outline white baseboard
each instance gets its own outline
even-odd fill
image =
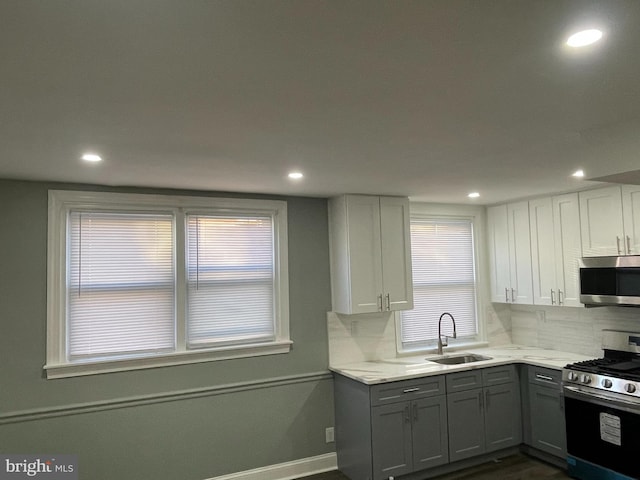
[[[335,453],[329,453],[323,455],[315,456],[283,463],[211,478],[206,480],[290,480],[319,473],[335,470],[337,469],[337,458]]]

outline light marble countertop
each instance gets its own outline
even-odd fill
[[[491,357],[491,359],[471,363],[454,365],[443,365],[427,361],[441,356],[433,354],[427,354],[353,363],[331,366],[330,370],[368,385],[441,374],[515,363],[519,363],[561,370],[566,364],[580,361],[589,360],[594,358],[578,354],[518,345],[504,345],[496,347],[476,348],[445,352],[445,356],[452,356],[464,353],[473,353]]]

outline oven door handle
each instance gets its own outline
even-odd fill
[[[586,402],[600,405],[605,407],[616,408],[632,413],[640,413],[640,399],[636,401],[627,400],[619,397],[618,395],[614,396],[612,394],[592,392],[587,392],[581,389],[574,387],[564,385],[564,397],[571,398],[586,401]]]

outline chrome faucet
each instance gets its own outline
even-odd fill
[[[457,338],[456,330],[456,326],[454,317],[448,312],[444,312],[439,318],[438,331],[438,340],[437,353],[442,356],[443,352],[443,346],[448,346],[447,337],[446,335],[444,342],[442,341],[441,328],[441,323],[444,316],[447,315],[451,318],[453,326],[453,334],[451,338]]]

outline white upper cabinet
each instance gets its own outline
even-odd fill
[[[578,195],[574,193],[564,195],[533,200],[529,202],[531,234],[533,288],[533,304],[540,305],[583,306],[579,301],[579,260],[581,256],[580,220]]]
[[[410,232],[410,208],[408,199],[400,197],[381,197],[380,202],[382,262],[383,288],[386,310],[408,310],[413,309],[413,289]]]
[[[527,304],[533,303],[530,233],[528,201],[527,201],[507,205],[508,215],[510,262],[510,274],[511,280],[510,294],[512,303]]]
[[[490,271],[491,297],[493,302],[509,302],[510,272],[510,260],[509,250],[507,204],[487,208],[488,239],[490,258]]]
[[[583,256],[601,256],[634,255],[640,254],[640,186],[630,185],[603,188],[579,193]]]
[[[559,292],[557,301],[560,305],[580,307],[583,306],[579,299],[580,294],[579,273],[579,261],[582,255],[581,246],[580,215],[578,195],[574,193],[553,197],[554,230],[556,261],[556,279]]]
[[[580,218],[582,238],[582,256],[612,256],[624,254],[624,234],[621,189],[618,185],[601,189],[579,192],[580,206]]]
[[[555,240],[554,235],[553,202],[551,198],[542,198],[529,201],[530,215],[532,260],[533,291],[534,303],[540,305],[554,305],[557,300]]]
[[[623,214],[625,239],[624,237],[626,252],[629,255],[640,255],[640,186],[636,185],[624,185],[622,188]]]
[[[529,304],[533,302],[531,251],[528,201],[490,207],[487,212],[490,261],[490,270],[492,301],[506,303]]]
[[[413,294],[410,240],[410,216],[408,199],[401,197],[386,197],[355,195],[347,195],[330,199],[329,204],[329,214],[333,311],[346,314],[371,313],[383,311],[406,310],[413,308]]]

